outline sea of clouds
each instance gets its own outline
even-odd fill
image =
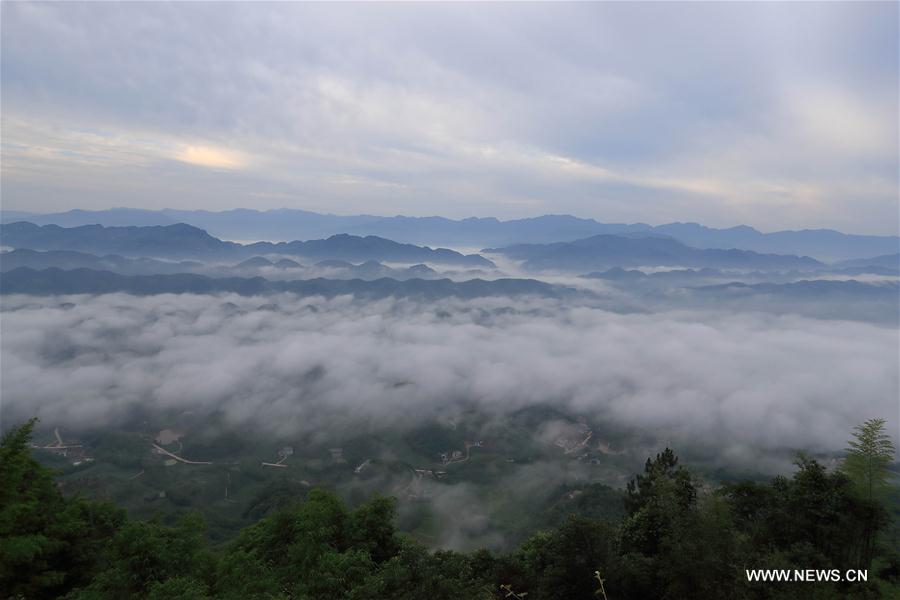
[[[898,328],[856,321],[759,312],[735,313],[708,309],[621,313],[549,299],[448,299],[430,303],[393,299],[365,303],[349,298],[300,298],[288,294],[259,298],[230,295],[163,295],[144,297],[110,294],[45,298],[6,296],[0,314],[0,388],[3,428],[35,415],[46,425],[84,428],[125,423],[137,406],[146,411],[219,412],[229,425],[267,430],[278,435],[320,435],[416,425],[474,407],[495,420],[522,408],[549,404],[625,430],[680,444],[703,447],[722,462],[745,463],[760,456],[799,449],[828,453],[841,451],[853,426],[870,417],[885,417],[896,432],[898,388]]]

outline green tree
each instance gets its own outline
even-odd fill
[[[147,600],[207,600],[211,597],[207,596],[205,584],[189,577],[174,577],[162,582],[157,582],[151,585],[147,596]]]
[[[869,502],[856,493],[850,479],[842,472],[829,472],[823,465],[808,457],[800,456],[797,461],[797,469],[792,477],[777,476],[769,484],[746,481],[725,485],[719,493],[727,499],[738,535],[745,539],[739,569],[759,568],[782,569],[808,568],[825,569],[867,568],[877,548],[868,542],[887,525],[887,512],[881,504]],[[849,588],[840,584],[811,584],[804,589],[810,598],[829,598],[854,593],[863,598],[876,585],[870,581],[870,585],[854,584]],[[766,584],[765,591],[772,597],[793,597],[790,584]],[[752,590],[761,593],[763,586],[755,585]]]
[[[536,534],[523,543],[512,555],[520,574],[516,576],[506,576],[504,583],[512,584],[512,589],[528,593],[528,600],[578,598],[592,598],[597,585],[594,575],[595,570],[615,571],[613,564],[616,553],[616,531],[614,527],[605,523],[572,515],[557,529]]]
[[[868,568],[874,556],[879,533],[887,525],[888,517],[881,503],[891,489],[890,482],[891,475],[889,468],[894,458],[895,448],[885,429],[885,420],[880,418],[868,420],[854,428],[853,437],[848,443],[847,454],[842,465],[842,470],[851,480],[858,494],[865,500],[867,512],[863,520],[861,541],[859,547],[859,561]]]
[[[708,495],[699,498],[691,508],[680,512],[673,519],[670,534],[664,537],[661,545],[659,559],[656,563],[662,582],[663,598],[728,598],[733,600],[744,597],[742,573],[739,567],[744,550],[734,526],[729,504],[721,498]]]
[[[155,597],[163,597],[167,590],[179,598],[203,597],[206,587],[200,580],[212,569],[212,559],[203,536],[205,524],[198,514],[188,514],[177,527],[167,527],[153,521],[129,521],[117,532],[99,559],[103,568],[82,594],[74,594],[75,598],[113,597],[118,598],[144,597],[154,590]]]
[[[621,566],[609,573],[607,589],[611,594],[616,588],[623,590],[627,598],[665,598],[674,572],[668,569],[673,563],[671,555],[675,548],[680,548],[688,524],[696,522],[697,489],[689,471],[678,464],[678,458],[671,449],[667,448],[653,459],[647,459],[643,473],[636,476],[627,486],[625,504],[628,515],[621,525],[619,533]]]
[[[58,597],[74,587],[87,583],[94,576],[96,567],[95,559],[125,520],[124,512],[109,504],[87,501],[80,498],[64,498],[54,484],[52,472],[38,463],[31,455],[29,443],[37,419],[32,419],[23,425],[9,430],[0,443],[0,590],[13,597],[40,598]]]
[[[226,552],[223,564],[228,568],[222,573],[234,583],[235,566],[244,561],[265,580],[273,581],[274,585],[255,591],[262,596],[266,593],[284,592],[295,597],[303,597],[344,599],[350,596],[352,590],[362,585],[379,566],[397,553],[397,542],[392,521],[395,513],[394,499],[377,498],[350,512],[335,494],[321,489],[310,490],[305,502],[288,507],[246,528]],[[216,589],[224,594],[230,591],[221,587]]]
[[[672,449],[666,448],[662,453],[658,453],[654,459],[648,458],[645,464],[644,473],[638,475],[627,484],[627,494],[625,500],[625,506],[629,515],[633,515],[647,505],[651,500],[657,496],[660,487],[667,487],[675,494],[674,498],[680,506],[686,507],[693,503],[696,498],[696,490],[689,472],[683,467],[678,465],[678,458]]]
[[[311,489],[305,501],[277,510],[243,530],[235,542],[211,549],[200,515],[189,515],[175,528],[153,521],[129,520],[111,505],[60,495],[50,472],[31,457],[29,443],[34,420],[4,435],[0,452],[0,597],[88,599],[120,598],[202,600],[373,599],[485,600],[498,597],[502,584],[531,600],[564,600],[596,597],[595,571],[602,572],[610,599],[746,598],[900,598],[900,557],[884,535],[891,516],[878,492],[880,478],[869,462],[848,458],[849,468],[832,472],[814,460],[800,455],[795,473],[765,482],[741,481],[707,493],[669,448],[650,460],[629,485],[625,497],[626,517],[618,524],[574,514],[557,527],[536,533],[512,553],[433,551],[394,531],[395,499],[375,497],[352,511],[332,492]],[[869,583],[765,584],[749,584],[743,574],[747,568],[870,568]],[[885,458],[894,450],[883,434],[883,421],[873,420],[857,428],[851,452]],[[573,508],[592,516],[610,514],[601,506],[620,496],[598,488],[599,494],[582,494],[584,505]],[[858,467],[861,478],[848,475]]]
[[[853,438],[848,443],[847,454],[843,462],[842,469],[851,479],[866,499],[871,502],[887,491],[890,474],[889,467],[894,458],[895,448],[890,438],[885,431],[885,420],[880,418],[868,420],[854,428]]]

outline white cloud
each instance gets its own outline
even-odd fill
[[[895,418],[898,393],[898,329],[856,322],[748,313],[739,315],[694,311],[622,314],[550,301],[448,300],[429,305],[393,300],[362,304],[343,297],[328,301],[281,296],[264,300],[277,304],[276,310],[256,310],[262,298],[191,296],[137,297],[106,295],[55,299],[5,297],[2,314],[2,405],[4,423],[38,414],[47,425],[81,426],[121,422],[134,405],[151,410],[222,410],[234,426],[255,425],[284,434],[331,432],[362,426],[403,427],[466,404],[500,417],[522,407],[549,404],[582,413],[616,428],[672,441],[681,447],[701,445],[734,461],[803,449],[839,453],[852,426],[869,417]],[[76,302],[71,309],[58,304],[66,299]]]

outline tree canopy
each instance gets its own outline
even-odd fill
[[[512,552],[430,550],[395,529],[395,500],[377,496],[351,510],[333,492],[319,489],[255,522],[229,543],[214,545],[207,540],[203,518],[191,514],[175,526],[127,518],[123,511],[107,503],[62,495],[54,484],[52,473],[31,457],[29,442],[34,420],[8,431],[0,445],[0,597],[90,600],[110,598],[183,599],[405,599],[456,600],[516,597],[537,600],[597,598],[601,579],[609,599],[754,598],[900,598],[900,558],[889,528],[890,512],[863,482],[887,482],[858,457],[885,457],[888,447],[881,436],[883,422],[869,421],[858,429],[843,469],[830,471],[812,458],[799,457],[794,474],[767,481],[740,481],[712,489],[681,463],[670,448],[648,460],[643,471],[628,484],[622,519],[604,520],[591,515],[621,513],[599,509],[566,517],[559,526],[535,533]],[[867,583],[750,583],[745,570],[762,568],[870,568]],[[599,493],[597,502],[611,499]]]

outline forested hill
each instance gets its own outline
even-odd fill
[[[214,547],[205,539],[203,518],[189,515],[173,528],[154,521],[132,520],[112,504],[60,495],[51,472],[32,458],[29,443],[34,421],[8,431],[0,448],[0,597],[13,598],[124,599],[364,599],[453,600],[503,598],[551,599],[762,598],[900,598],[900,556],[884,479],[893,450],[883,433],[883,421],[874,420],[859,428],[842,468],[832,472],[814,460],[800,457],[794,475],[767,482],[741,481],[710,490],[668,450],[647,461],[644,471],[629,483],[625,499],[625,518],[619,522],[599,521],[574,513],[557,529],[538,532],[511,553],[430,551],[394,529],[395,500],[376,496],[351,511],[332,493],[318,488],[243,530],[234,541]],[[746,569],[867,569],[867,582],[749,583]]]

